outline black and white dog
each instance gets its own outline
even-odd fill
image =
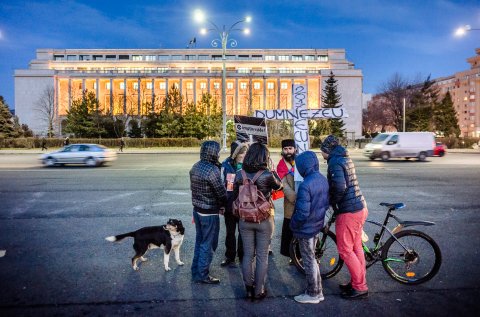
[[[143,262],[148,260],[144,256],[148,249],[164,248],[164,263],[165,271],[170,271],[169,262],[169,256],[172,248],[175,254],[175,259],[178,265],[185,265],[180,259],[180,248],[183,241],[185,229],[181,221],[176,219],[169,219],[166,225],[160,226],[145,227],[135,231],[119,235],[106,237],[105,240],[113,242],[118,241],[128,237],[134,237],[134,242],[133,247],[136,253],[132,259],[132,266],[134,270],[138,270],[137,261],[140,260]]]

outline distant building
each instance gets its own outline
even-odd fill
[[[55,87],[55,104],[60,124],[65,117],[74,100],[80,98],[85,90],[92,91],[96,94],[102,109],[117,114],[145,115],[153,111],[159,111],[163,100],[172,86],[177,87],[185,100],[192,102],[199,101],[203,93],[208,92],[221,103],[222,54],[220,49],[37,49],[36,58],[30,62],[29,69],[15,70],[15,108],[22,123],[26,123],[38,134],[46,129],[33,110],[43,91],[48,87]],[[227,103],[227,115],[231,116],[236,114],[245,115],[259,109],[290,109],[292,105],[292,84],[305,84],[308,88],[308,107],[313,109],[321,107],[321,92],[325,81],[332,70],[338,82],[338,91],[341,96],[341,103],[346,107],[350,117],[345,119],[346,131],[360,137],[362,129],[362,72],[346,59],[344,49],[228,49],[226,57],[227,79],[226,83]]]
[[[440,91],[442,97],[449,91],[451,95],[457,115],[461,132],[461,136],[470,137],[480,137],[480,48],[476,48],[476,56],[467,59],[467,61],[471,67],[469,70],[458,72],[451,76],[440,78],[434,80]]]

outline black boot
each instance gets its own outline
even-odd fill
[[[251,300],[253,302],[255,298],[255,290],[254,286],[251,286],[245,285],[246,291],[246,298],[247,300]]]

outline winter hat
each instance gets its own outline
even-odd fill
[[[335,148],[338,144],[339,146],[339,142],[338,138],[332,135],[328,135],[323,141],[320,147],[320,150],[325,153],[328,154],[330,154],[334,147]]]
[[[244,154],[248,149],[248,144],[246,143],[240,143],[236,148],[231,157],[234,161],[238,155],[239,154],[243,152]]]
[[[295,147],[295,141],[292,139],[285,139],[284,141],[283,139],[281,143],[282,147],[282,148],[287,147]]]
[[[241,143],[240,141],[235,141],[231,143],[231,150],[230,157],[232,157],[236,149]]]

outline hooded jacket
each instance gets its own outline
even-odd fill
[[[327,171],[327,175],[330,188],[330,202],[338,214],[341,213],[352,213],[361,210],[366,207],[366,203],[359,186],[354,165],[348,154],[347,150],[343,147],[337,144],[331,151],[327,160],[328,167]]]
[[[319,163],[316,154],[310,151],[306,151],[295,158],[295,165],[297,170],[304,179],[299,187],[295,204],[295,209],[290,222],[290,227],[295,237],[307,239],[313,237],[319,233],[324,226],[324,220],[326,212],[329,207],[329,186],[326,178],[319,171]]]
[[[201,213],[212,214],[217,214],[220,208],[225,206],[226,202],[226,190],[221,179],[219,158],[220,144],[214,141],[207,141],[202,144],[200,152],[200,161],[194,164],[190,172],[190,184],[192,195],[192,203]]]

